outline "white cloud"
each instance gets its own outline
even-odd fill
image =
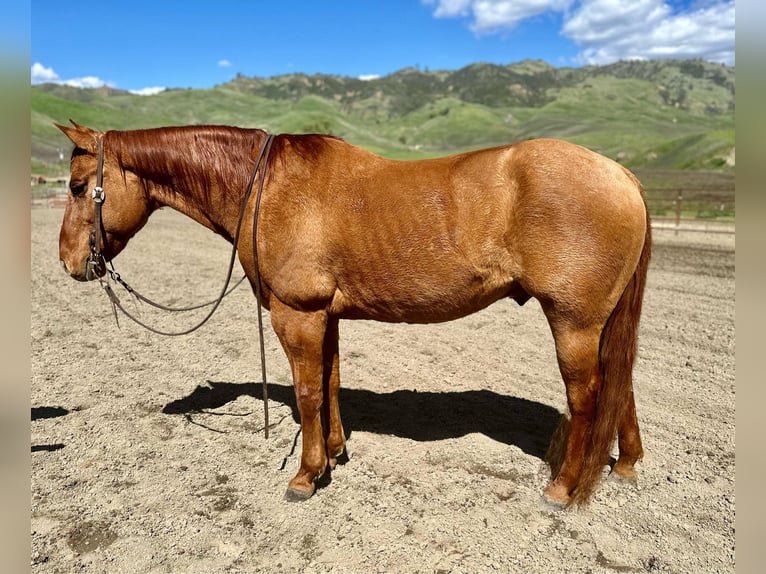
[[[423,0],[426,5],[437,5],[433,15],[438,18],[460,17],[471,16],[472,20],[470,27],[476,34],[487,34],[513,28],[517,23],[527,18],[551,11],[565,11],[575,0]]]
[[[57,82],[66,85],[79,88],[97,88],[106,86],[113,87],[113,85],[95,76],[87,76],[85,77],[69,79]]]
[[[646,38],[653,28],[669,17],[670,7],[662,0],[634,0],[629,3],[618,0],[582,0],[577,10],[566,19],[561,32],[581,44],[618,44],[625,40],[626,35],[631,37],[642,31]]]
[[[368,81],[380,78],[380,74],[365,74],[367,75],[362,75],[358,76],[358,79],[364,81]]]
[[[51,68],[46,67],[39,62],[35,62],[31,67],[31,84],[49,83],[53,83],[82,88],[94,88],[106,86],[114,87],[112,84],[94,76],[88,76],[77,78],[62,80],[58,74]]]
[[[77,78],[63,79],[51,68],[46,67],[39,62],[35,62],[31,67],[31,84],[51,83],[81,88],[117,87],[114,83],[103,80],[95,76],[86,76]],[[147,87],[139,90],[130,90],[130,92],[139,95],[152,95],[165,90],[165,87]]]
[[[437,7],[434,14],[437,18],[444,17],[464,16],[468,14],[472,3],[471,0],[441,0],[437,1],[433,0],[426,0],[425,4],[432,4],[436,3]]]
[[[139,90],[129,90],[132,94],[145,96],[154,95],[161,92],[165,91],[167,89],[164,87],[146,87]]]
[[[473,31],[481,34],[490,33],[513,28],[519,21],[547,12],[560,12],[565,10],[572,4],[573,0],[521,0],[517,1],[505,0],[481,0],[472,2],[475,20],[471,27]]]
[[[36,84],[50,82],[58,82],[60,79],[58,75],[52,68],[47,68],[38,62],[35,62],[31,67],[31,83]]]
[[[579,57],[579,62],[593,64],[604,64],[620,59],[643,59],[669,57],[678,58],[701,58],[733,65],[735,61],[734,39],[735,35],[735,9],[733,1],[720,1],[697,8],[675,13],[665,0],[634,0],[631,4],[615,0],[582,0],[580,6],[564,23],[562,33],[584,48]]]
[[[222,59],[217,62],[217,66],[226,68],[232,66],[232,62],[226,59]]]
[[[478,35],[495,33],[512,29],[525,19],[548,13],[560,14],[563,20],[561,34],[575,42],[582,50],[575,59],[580,63],[603,64],[622,59],[644,59],[668,57],[681,58],[701,58],[733,65],[735,61],[735,0],[698,0],[685,7],[673,0],[578,0],[422,0],[425,5],[435,6],[433,16],[439,18],[470,18],[470,29]]]

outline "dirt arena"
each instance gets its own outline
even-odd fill
[[[735,570],[735,294],[734,235],[656,232],[635,375],[637,405],[646,453],[637,484],[605,479],[588,508],[556,512],[541,501],[550,470],[542,460],[550,437],[566,405],[550,332],[537,302],[502,301],[471,317],[442,325],[418,326],[346,321],[341,324],[341,411],[348,440],[348,460],[334,470],[311,500],[297,504],[283,501],[285,487],[300,463],[300,432],[287,361],[270,326],[265,333],[272,433],[264,439],[255,299],[244,285],[227,299],[209,324],[186,338],[166,338],[150,334],[122,317],[116,326],[108,300],[96,283],[82,284],[69,279],[58,264],[57,245],[61,209],[32,210],[31,308],[32,386],[31,564],[33,573],[319,573],[636,572],[715,573]],[[136,289],[163,303],[192,303],[215,297],[224,278],[229,246],[218,237],[175,212],[158,212],[115,263],[119,271]],[[168,318],[130,303],[146,320],[170,329],[190,326],[199,315]]]

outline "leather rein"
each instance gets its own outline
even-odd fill
[[[86,278],[91,279],[97,278],[111,302],[115,319],[119,325],[117,309],[137,324],[154,333],[167,336],[178,336],[185,335],[197,330],[210,319],[226,295],[232,292],[246,278],[246,274],[229,290],[229,286],[236,258],[237,247],[247,205],[251,196],[256,178],[259,174],[255,205],[253,228],[253,252],[255,275],[255,294],[257,303],[260,353],[262,372],[262,384],[264,404],[264,428],[265,438],[269,437],[268,392],[266,374],[264,337],[261,298],[261,280],[260,276],[257,243],[257,232],[261,198],[265,182],[269,156],[275,136],[269,133],[261,145],[249,179],[240,210],[233,242],[233,247],[223,288],[216,299],[208,302],[186,307],[170,307],[156,303],[133,289],[116,271],[111,261],[108,262],[111,269],[107,267],[107,260],[101,251],[106,243],[106,236],[103,224],[102,209],[106,196],[103,186],[104,145],[102,136],[98,140],[96,185],[91,193],[94,203],[94,228],[90,235],[90,253],[86,262]],[[148,325],[133,315],[123,306],[108,280],[102,278],[107,275],[113,281],[121,285],[131,296],[152,306],[169,312],[184,312],[212,306],[207,315],[198,323],[190,328],[177,332],[164,331]]]

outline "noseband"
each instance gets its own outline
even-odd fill
[[[91,190],[94,203],[94,227],[89,237],[90,253],[86,261],[86,279],[99,279],[112,304],[115,318],[117,318],[117,309],[133,321],[148,330],[160,335],[177,336],[188,334],[198,329],[210,319],[225,296],[235,289],[247,276],[242,277],[232,288],[228,289],[235,262],[240,233],[247,205],[251,196],[256,177],[260,173],[254,210],[253,233],[253,252],[255,275],[255,292],[257,304],[264,407],[264,428],[265,438],[269,437],[268,392],[266,374],[264,341],[261,298],[261,282],[257,246],[257,232],[261,198],[264,186],[269,157],[275,135],[268,134],[261,145],[249,179],[240,210],[233,242],[233,247],[224,286],[218,298],[212,301],[188,307],[174,308],[156,303],[136,291],[116,272],[110,260],[111,269],[107,269],[107,262],[102,250],[105,245],[106,232],[103,224],[102,209],[105,199],[103,184],[104,147],[103,136],[98,139],[96,186]],[[127,292],[138,300],[165,311],[188,311],[213,306],[207,315],[195,326],[180,332],[166,332],[147,325],[128,311],[121,303],[108,281],[101,280],[108,273],[111,279],[122,286]]]

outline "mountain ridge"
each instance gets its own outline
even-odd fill
[[[70,118],[98,129],[128,129],[166,125],[218,123],[293,133],[328,132],[389,157],[425,157],[538,137],[559,137],[592,148],[631,167],[730,170],[734,144],[735,68],[698,60],[623,61],[603,66],[555,67],[541,60],[526,60],[505,65],[478,62],[456,70],[431,70],[409,67],[375,79],[362,79],[329,74],[288,74],[263,78],[237,74],[232,80],[209,89],[172,88],[148,97],[112,88],[83,89],[54,84],[32,86],[32,166],[55,168],[61,149],[70,145],[52,124]],[[686,152],[684,142],[698,142]]]

